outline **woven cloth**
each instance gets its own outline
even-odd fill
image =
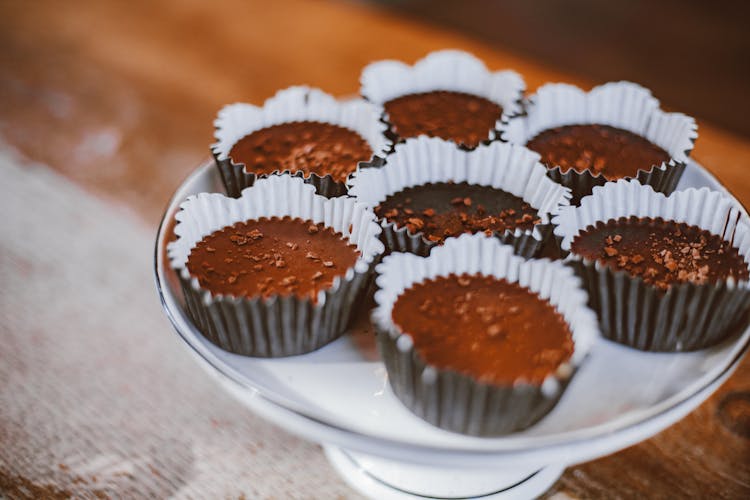
[[[93,196],[45,167],[23,162],[6,147],[0,150],[0,284],[0,491],[10,498],[103,497],[132,498],[352,498],[356,495],[340,480],[325,459],[319,447],[292,436],[257,417],[222,391],[214,380],[202,371],[173,332],[159,305],[151,270],[155,230],[124,208]]]

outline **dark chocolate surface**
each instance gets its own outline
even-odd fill
[[[433,183],[407,188],[390,196],[375,208],[376,216],[395,223],[399,227],[405,226],[413,235],[421,231],[427,239],[437,242],[444,242],[445,238],[457,236],[464,233],[475,233],[483,231],[489,234],[495,231],[503,232],[507,229],[531,229],[539,220],[536,210],[520,198],[502,190],[487,186],[464,183]]]
[[[408,289],[397,299],[392,312],[393,322],[405,333],[411,336],[417,351],[427,363],[442,369],[450,369],[484,382],[497,385],[510,384],[522,380],[536,384],[540,383],[572,355],[573,349],[572,335],[567,325],[551,304],[516,283],[512,283],[489,276],[465,275],[452,275],[422,282]]]
[[[660,165],[670,159],[669,154],[644,138],[625,130],[609,126],[592,124],[594,125],[574,125],[558,127],[543,131],[527,142],[527,147],[537,152],[542,156],[541,161],[549,168],[560,166],[563,173],[573,168],[580,173],[588,169],[593,175],[602,174],[608,180],[636,176],[639,169],[648,171],[655,165]]]
[[[215,294],[227,294],[250,297],[280,295],[310,296],[315,302],[319,291],[330,287],[335,277],[343,275],[356,261],[360,252],[339,234],[324,226],[300,219],[274,217],[240,222],[212,233],[201,240],[191,251],[186,266],[191,275],[197,278],[201,286]]]
[[[366,140],[353,130],[326,123],[304,121],[279,124],[256,131],[240,139],[232,148],[229,155],[234,163],[245,165],[248,171],[260,174],[267,174],[277,171],[289,170],[293,172],[302,170],[306,174],[314,173],[320,176],[331,175],[337,182],[345,182],[348,175],[355,170],[358,162],[370,160],[373,152]]]
[[[572,241],[571,252],[591,260],[596,260],[613,268],[624,270],[663,290],[667,290],[673,284],[687,282],[698,284],[712,283],[732,276],[738,280],[748,280],[748,267],[736,249],[720,237],[697,227],[665,220],[633,217],[623,219],[601,222],[584,230]]]
[[[501,106],[482,97],[464,93],[448,91],[433,91],[424,93],[406,95],[386,102],[384,107],[394,132],[401,138],[415,137],[422,135],[438,137],[471,147],[477,146],[480,142],[489,138],[489,134],[502,114]]]

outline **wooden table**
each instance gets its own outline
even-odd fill
[[[208,154],[214,115],[221,105],[236,101],[260,102],[282,87],[305,83],[339,95],[357,93],[360,68],[373,60],[392,57],[411,62],[434,49],[453,47],[470,50],[494,68],[512,68],[522,73],[531,91],[547,81],[566,81],[589,87],[592,83],[551,71],[539,65],[460,35],[400,18],[354,3],[283,0],[272,2],[172,0],[149,2],[72,1],[63,3],[39,0],[34,2],[0,2],[0,137],[28,158],[45,163],[96,194],[129,207],[155,227],[167,199],[179,182]],[[747,358],[728,382],[702,406],[679,423],[646,442],[594,462],[571,467],[550,492],[578,497],[661,498],[748,498],[750,494],[750,362]],[[693,156],[712,171],[743,203],[750,205],[750,143],[700,121],[699,139]]]

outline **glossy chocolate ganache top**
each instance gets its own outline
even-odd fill
[[[561,316],[550,303],[517,284],[490,276],[462,274],[436,278],[413,285],[399,296],[393,308],[392,319],[401,331],[412,338],[416,350],[425,362],[440,369],[452,370],[488,384],[509,385],[522,380],[534,384],[540,384],[572,355],[574,347],[571,331]]]
[[[464,233],[493,232],[503,232],[508,229],[530,229],[540,222],[537,211],[521,198],[496,188],[465,183],[444,183],[440,182],[410,187],[389,196],[375,208],[375,213],[379,217],[395,223],[397,227],[405,227],[413,234],[420,232],[430,241],[441,243],[448,237],[454,237]]]
[[[591,260],[596,260],[615,269],[623,270],[662,290],[666,290],[673,284],[688,282],[700,285],[733,277],[737,280],[748,280],[748,267],[738,250],[720,237],[698,227],[657,218],[624,217],[590,226],[573,239],[570,250],[575,254]]]
[[[305,121],[279,124],[256,131],[242,138],[234,144],[229,155],[232,161],[237,164],[244,164],[249,172],[260,174],[269,174],[275,171],[289,170],[293,173],[301,170],[306,174],[314,173],[321,177],[329,174],[335,181],[345,182],[349,174],[356,169],[358,162],[371,160],[373,152],[366,140],[353,130],[328,123]]]
[[[411,94],[399,97],[385,103],[384,107],[393,130],[400,138],[407,138],[422,135],[438,137],[471,147],[477,146],[480,142],[489,138],[490,131],[494,129],[497,121],[502,116],[502,107],[487,99],[470,94],[450,91],[433,91],[424,93]]]
[[[335,277],[341,276],[356,263],[360,251],[332,229],[306,220],[274,217],[240,222],[207,235],[192,249],[186,265],[190,274],[198,279],[200,286],[214,293],[250,297],[281,295],[306,296],[317,302],[318,292],[331,287]]]
[[[526,147],[535,151],[541,155],[541,160],[548,168],[561,167],[562,173],[574,168],[578,172],[590,171],[594,175],[601,174],[608,180],[636,176],[639,169],[648,171],[655,165],[659,165],[670,160],[669,154],[646,139],[628,131],[610,126],[593,124],[563,126],[543,131],[527,142]]]

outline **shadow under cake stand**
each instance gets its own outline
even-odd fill
[[[180,286],[166,256],[166,244],[173,238],[174,216],[185,197],[201,192],[224,192],[214,163],[206,163],[195,170],[180,186],[170,202],[159,227],[155,252],[156,285],[163,307],[180,338],[203,367],[228,392],[260,416],[298,436],[321,444],[331,464],[353,488],[375,499],[461,498],[522,499],[535,497],[546,491],[568,466],[602,457],[643,441],[683,418],[711,395],[732,374],[750,344],[750,327],[738,332],[719,345],[701,351],[679,354],[645,353],[599,339],[555,409],[531,429],[498,438],[477,438],[439,430],[410,413],[391,392],[384,367],[378,356],[367,312],[363,312],[349,333],[328,346],[306,355],[277,359],[249,358],[225,352],[204,338],[190,320],[184,307]],[[710,173],[695,162],[689,164],[677,189],[706,186],[726,191]]]

